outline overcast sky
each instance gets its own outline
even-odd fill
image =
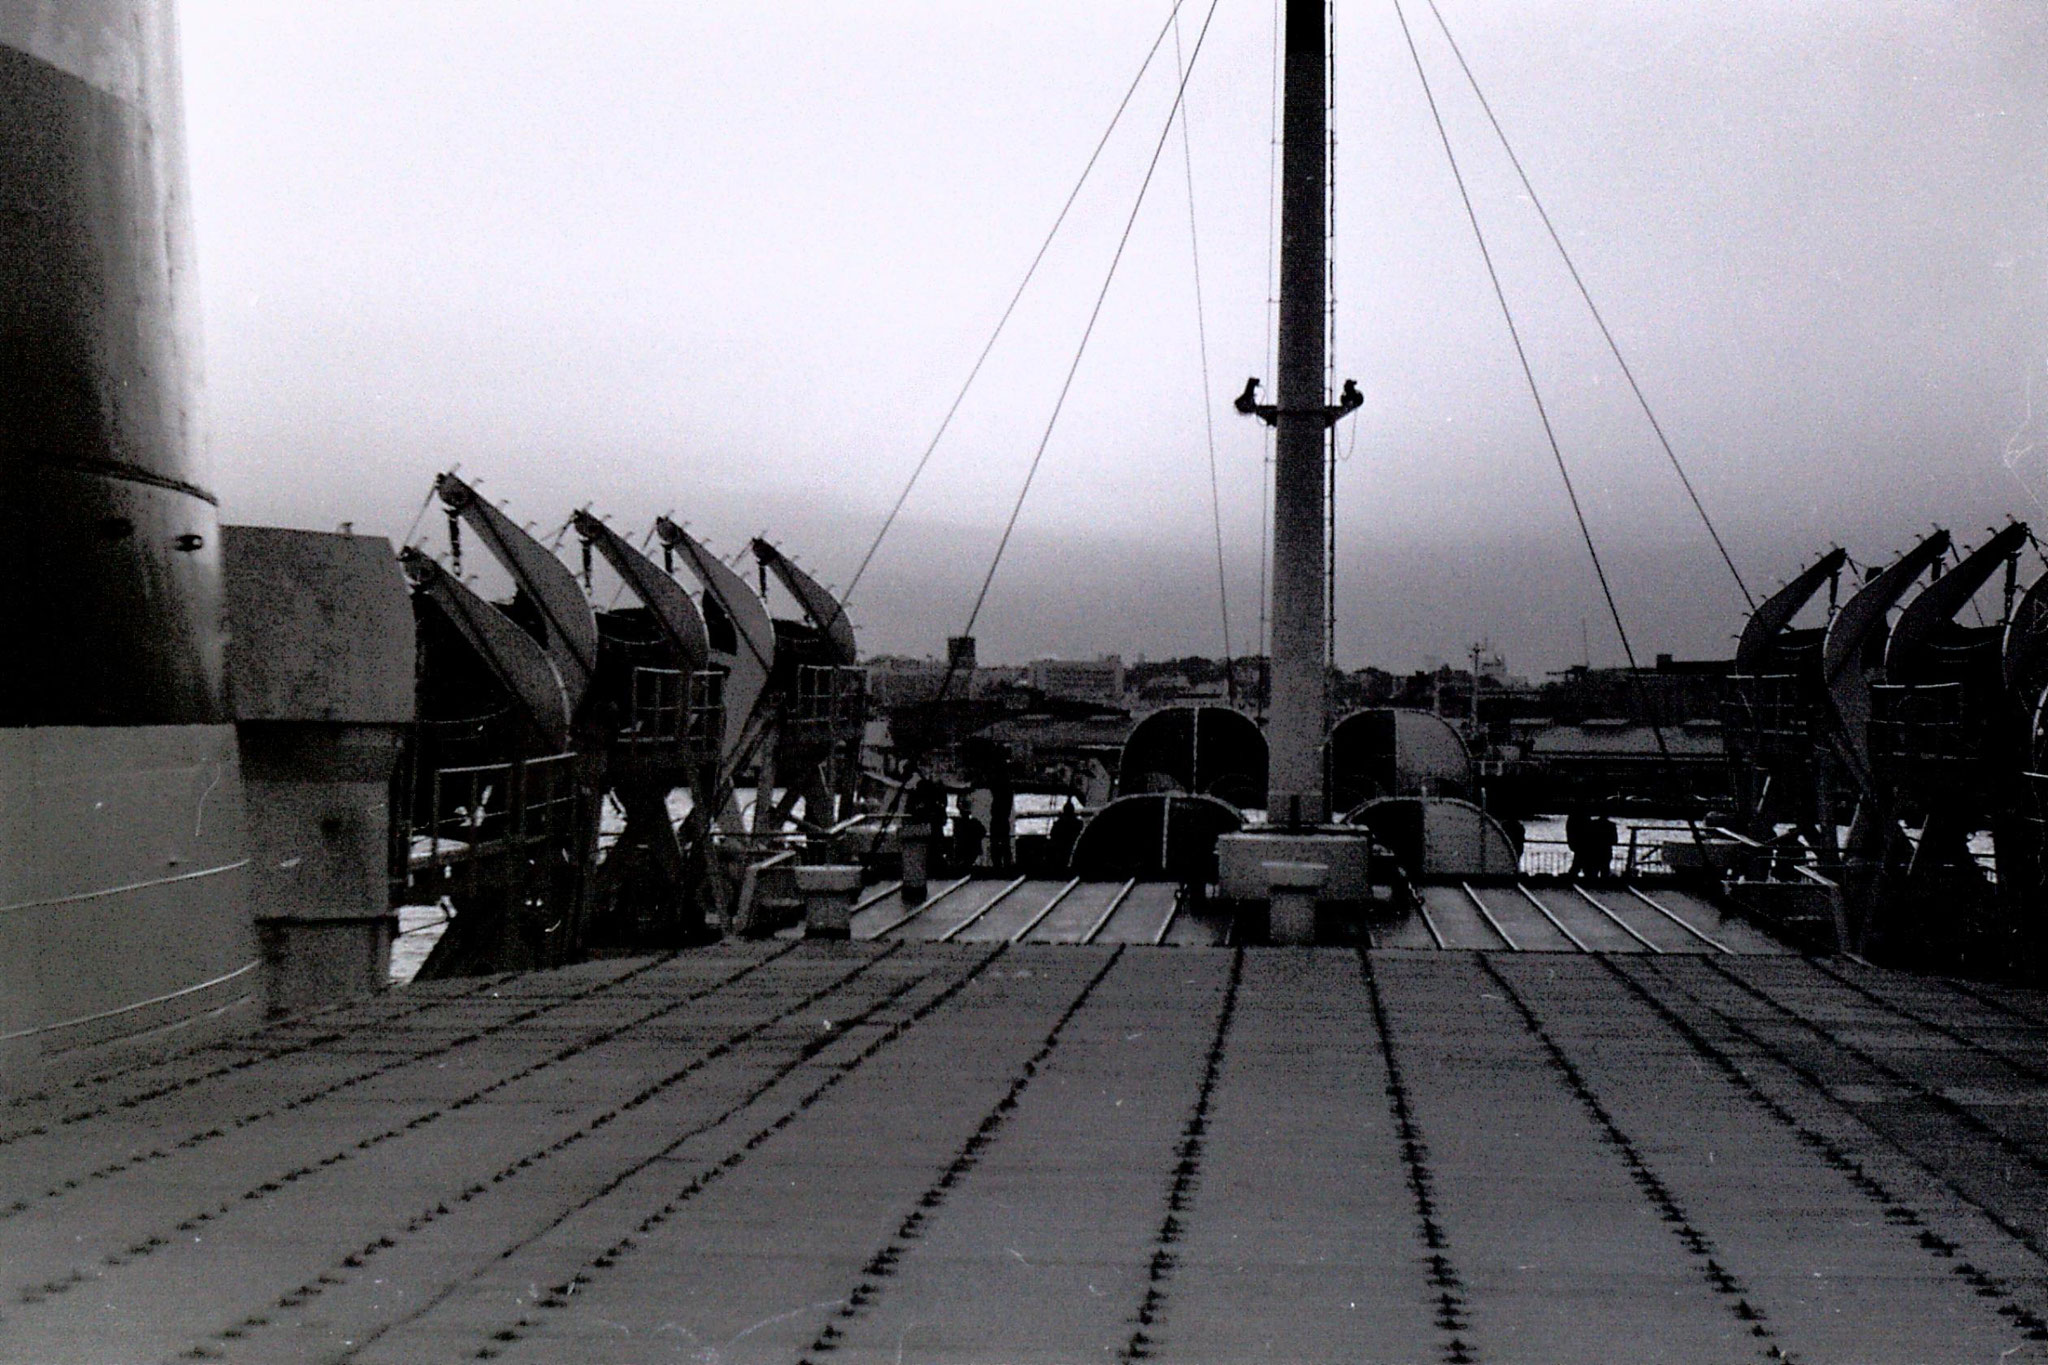
[[[213,480],[231,520],[407,533],[434,471],[453,464],[544,532],[586,502],[633,534],[670,509],[724,550],[763,530],[829,582],[843,585],[947,407],[1170,8],[1170,0],[1077,4],[707,3],[181,0]],[[1752,588],[1769,588],[1833,540],[1878,559],[1937,522],[1970,540],[2005,516],[2048,516],[2048,15],[2022,0],[1952,3],[1442,2],[1445,14]],[[1369,398],[1340,435],[1338,660],[1408,668],[1488,634],[1523,672],[1577,660],[1584,617],[1596,662],[1619,658],[1390,3],[1338,3],[1335,363]],[[1189,178],[1174,131],[979,627],[983,655],[1221,652],[1190,236]],[[1742,608],[1428,15],[1410,0],[1418,43],[1640,653],[1725,654]],[[930,653],[963,622],[1159,138],[1175,79],[1170,41],[854,603],[865,648]],[[1234,645],[1256,639],[1262,435],[1227,407],[1246,375],[1266,377],[1272,0],[1220,0],[1187,97]],[[1188,0],[1181,41],[1191,51],[1208,6]]]

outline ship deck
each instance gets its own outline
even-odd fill
[[[1415,903],[1376,917],[1366,926],[1366,938],[1376,948],[1465,949],[1546,952],[1738,955],[1785,953],[1784,946],[1691,891],[1675,887],[1517,880],[1505,883],[1424,885]],[[1066,880],[965,876],[932,884],[921,901],[905,901],[899,883],[885,883],[866,892],[856,903],[849,926],[854,939],[983,943],[1226,946],[1232,934],[1228,916],[1182,906],[1173,882]]]
[[[0,1359],[28,1361],[1014,1361],[1094,1359],[1428,1361],[1998,1361],[2048,1356],[2048,996],[1776,953],[1152,947],[885,941],[743,944],[510,977],[417,986],[10,1104],[0,1119]]]

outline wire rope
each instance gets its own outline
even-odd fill
[[[1749,607],[1754,610],[1757,604],[1649,402],[1516,153],[1435,0],[1427,1],[1451,50],[1565,266],[1690,501]]]
[[[1081,362],[1168,139],[1180,114],[1186,87],[1201,52],[1220,0],[1212,0],[1185,67],[1181,70],[1173,101],[1162,126],[1146,171],[1051,414],[1041,436],[961,635],[971,636]],[[870,844],[870,854],[879,846],[887,818],[907,797],[913,785],[920,781],[926,765],[920,760],[911,763],[900,786],[893,789],[882,813],[884,818]],[[943,708],[959,669],[959,655],[949,649],[948,664],[930,705]],[[1155,53],[1173,24],[1182,0],[1177,1],[1154,46]],[[940,729],[951,729],[941,720]]]
[[[1588,523],[1506,296],[1403,8],[1401,0],[1392,2],[1494,293],[1556,467],[1627,664],[1629,678],[1667,771],[1676,769],[1662,726],[1646,704],[1639,666]],[[1697,842],[1700,837],[1697,821],[1687,813]]]
[[[1098,294],[1051,412],[961,634],[971,635],[1072,387],[1167,142],[1220,0],[1212,0],[1178,85],[1173,100]]]
[[[1269,357],[1277,355],[1277,209],[1279,197],[1279,155],[1280,145],[1282,0],[1274,0],[1271,25],[1271,62],[1269,108],[1269,168],[1267,232],[1266,351]],[[1261,452],[1258,572],[1258,629],[1257,652],[1260,663],[1256,694],[1259,714],[1264,715],[1270,690],[1269,600],[1269,544],[1270,502],[1273,481],[1274,429],[1261,422]]]
[[[1186,183],[1197,337],[1201,374],[1202,409],[1204,418],[1224,657],[1226,697],[1235,701],[1235,682],[1224,542],[1220,509],[1220,500],[1211,379],[1206,338],[1206,326],[1188,110],[1182,107],[1179,116]],[[1177,17],[1173,21],[1176,69],[1185,75],[1180,26]]]
[[[972,387],[1067,218],[1107,144],[1170,30],[1177,32],[1177,15],[1185,0],[1175,0],[1171,10],[1073,186],[932,437],[840,597],[841,604],[848,603]]]
[[[433,501],[437,490],[431,484],[406,534],[400,545],[411,548],[417,548],[416,537],[427,512]]]

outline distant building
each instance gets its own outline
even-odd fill
[[[1731,660],[1683,661],[1661,653],[1652,669],[1573,667],[1552,676],[1542,689],[1541,709],[1564,721],[1620,716],[1638,724],[1655,723],[1667,725],[1720,718]]]
[[[873,705],[883,709],[929,702],[937,697],[947,671],[947,665],[937,659],[882,655],[864,660],[868,673],[868,696]],[[966,696],[962,683],[971,681],[972,673],[965,678],[956,678],[948,688],[948,696]]]
[[[1622,718],[1589,718],[1574,724],[1553,724],[1533,734],[1526,753],[1545,767],[1556,791],[1571,798],[1623,798],[1645,801],[1726,800],[1728,795],[1728,772],[1720,725],[1716,720],[1692,720],[1659,728]]]
[[[1029,665],[1029,684],[1047,697],[1094,702],[1107,705],[1120,705],[1125,691],[1125,669],[1120,655],[1109,655],[1095,660],[1040,659]]]

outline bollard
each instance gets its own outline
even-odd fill
[[[1320,863],[1281,861],[1262,862],[1269,886],[1268,930],[1271,943],[1282,945],[1307,945],[1315,942],[1315,911],[1328,871],[1327,865]]]
[[[796,867],[795,872],[798,888],[804,904],[804,936],[808,938],[845,940],[849,938],[851,909],[862,880],[862,868],[857,865],[814,865]]]
[[[916,823],[905,825],[900,840],[902,871],[901,900],[906,905],[919,905],[927,895],[932,837],[932,826]]]

